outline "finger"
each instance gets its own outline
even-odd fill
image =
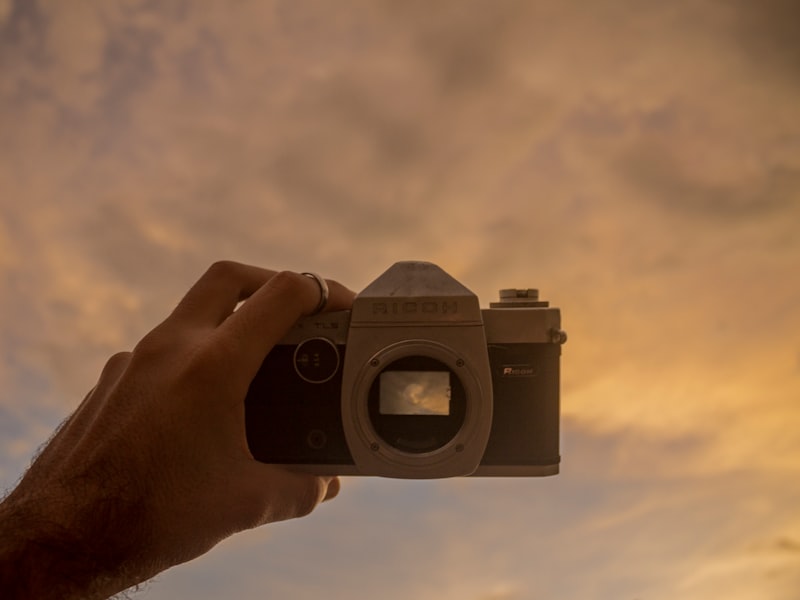
[[[316,280],[293,272],[282,272],[277,274],[251,296],[249,300],[224,323],[219,327],[218,334],[229,338],[225,347],[235,347],[239,353],[238,363],[241,367],[241,373],[250,381],[257,371],[269,351],[282,338],[301,316],[311,314],[318,305],[320,298],[320,290]],[[330,311],[351,308],[355,293],[335,281],[328,281],[329,297],[325,310]]]
[[[341,487],[341,482],[339,477],[333,477],[328,485],[326,494],[322,501],[325,502],[334,499],[339,494]]]
[[[190,289],[170,316],[170,320],[205,326],[216,327],[232,313],[239,302],[249,297],[274,275],[274,271],[231,261],[220,261],[213,264]]]
[[[312,512],[314,508],[322,502],[335,496],[339,490],[338,477],[318,476],[305,473],[290,471],[273,465],[251,462],[249,464],[251,471],[247,479],[251,486],[250,493],[246,495],[249,506],[243,508],[243,517],[248,527],[305,516]]]

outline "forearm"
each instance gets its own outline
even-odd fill
[[[8,499],[0,507],[0,586],[6,598],[74,598],[87,591],[86,581],[81,581],[80,571],[73,564],[83,562],[77,558],[82,554],[71,535],[60,526],[42,521],[42,517],[33,515],[38,509],[22,500]]]
[[[118,535],[110,542],[96,526],[104,521],[103,512],[107,510],[99,504],[90,509],[94,519],[76,514],[68,521],[56,516],[60,512],[52,509],[52,499],[29,498],[12,494],[0,507],[0,588],[3,598],[9,600],[34,598],[44,600],[57,600],[106,598],[134,584],[137,580],[129,570],[130,561],[125,557],[125,546],[120,547]],[[94,526],[87,529],[82,523],[94,520]],[[66,510],[73,510],[65,504]]]

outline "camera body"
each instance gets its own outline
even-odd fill
[[[560,325],[560,311],[539,300],[536,290],[501,290],[501,300],[482,310],[476,295],[431,262],[399,262],[389,269],[357,295],[351,310],[326,313],[304,318],[269,353],[251,384],[245,401],[247,442],[256,460],[320,474],[365,475],[421,479],[460,476],[544,476],[559,473],[559,374],[561,346],[567,338]]]

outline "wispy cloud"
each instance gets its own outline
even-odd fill
[[[164,575],[149,597],[364,596],[434,598],[710,597],[788,599],[797,587],[796,560],[800,411],[800,290],[795,273],[800,260],[800,111],[794,3],[644,3],[610,0],[576,8],[560,2],[352,2],[241,2],[235,10],[216,3],[89,3],[0,2],[0,288],[1,480],[9,486],[48,431],[88,391],[108,354],[129,348],[171,309],[188,285],[218,257],[327,274],[359,289],[396,260],[418,258],[435,261],[489,302],[499,288],[537,286],[562,312],[570,337],[563,356],[564,473],[539,481],[347,482],[343,496],[305,522],[289,523],[231,540],[200,562]]]

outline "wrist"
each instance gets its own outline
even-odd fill
[[[0,504],[0,587],[3,591],[3,597],[12,600],[19,598],[56,599],[60,600],[106,598],[140,581],[133,573],[132,551],[137,542],[134,537],[126,539],[126,532],[112,531],[120,523],[110,517],[110,513],[118,513],[111,498],[93,496],[89,502],[85,496],[75,503],[77,494],[58,494],[50,490],[47,495],[27,496],[18,489]],[[136,522],[128,521],[132,530]]]

